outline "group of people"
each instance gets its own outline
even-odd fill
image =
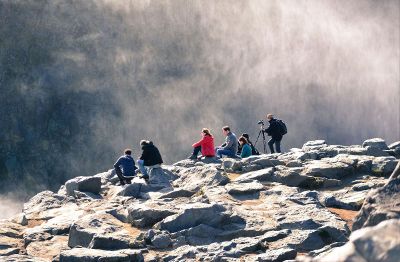
[[[236,135],[231,130],[229,126],[223,126],[222,131],[225,137],[225,143],[214,149],[214,138],[209,129],[205,128],[202,129],[202,139],[192,145],[193,149],[193,152],[189,159],[197,159],[198,152],[201,152],[203,157],[214,157],[216,156],[220,158],[224,156],[235,158],[237,157],[246,158],[252,155],[259,155],[258,151],[250,140],[248,134],[244,133],[237,139]],[[261,131],[268,134],[271,138],[268,143],[271,153],[275,153],[274,144],[277,153],[281,153],[280,144],[283,136],[281,124],[274,117],[271,113],[266,116],[269,123],[269,127]]]
[[[225,126],[221,129],[225,137],[225,143],[215,149],[213,136],[208,128],[203,128],[201,132],[202,139],[192,145],[194,151],[188,159],[197,159],[200,151],[203,157],[217,157],[221,158],[225,156],[233,158],[246,158],[252,155],[259,155],[259,153],[249,138],[249,134],[243,133],[238,140],[236,136],[231,130],[229,126]],[[139,143],[142,149],[142,154],[137,162],[139,168],[135,167],[135,162],[131,155],[132,153],[132,149],[126,149],[123,156],[120,157],[114,165],[115,170],[121,184],[130,183],[131,179],[140,171],[143,178],[147,180],[149,178],[147,170],[149,168],[158,168],[163,162],[161,155],[157,147],[150,141],[143,140]],[[274,146],[275,145],[276,152],[280,153],[281,151],[280,145],[283,135],[281,126],[279,122],[272,114],[268,114],[267,119],[269,123],[269,127],[261,131],[268,134],[271,138],[268,143],[271,153],[275,153]]]
[[[130,184],[133,177],[140,171],[140,172],[145,180],[148,180],[149,176],[147,170],[149,168],[159,168],[163,162],[161,155],[157,147],[153,143],[152,141],[142,140],[140,144],[142,151],[141,155],[137,162],[139,168],[136,167],[135,162],[132,156],[132,149],[124,149],[124,155],[119,158],[114,165],[115,171],[120,181],[120,184],[123,185],[126,183]]]

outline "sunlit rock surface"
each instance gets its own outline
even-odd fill
[[[389,146],[381,139],[372,139],[364,142],[362,146],[350,146],[330,145],[321,140],[307,142],[301,149],[293,149],[286,153],[255,156],[245,159],[182,160],[174,165],[151,170],[149,183],[138,177],[132,180],[132,184],[117,187],[118,180],[112,170],[92,176],[78,177],[70,180],[56,192],[43,191],[26,202],[21,213],[10,219],[0,221],[0,260],[9,261],[232,261],[240,259],[247,261],[281,261],[288,260],[311,261],[340,261],[372,257],[378,261],[393,261],[395,255],[399,256],[400,208],[400,188],[399,177],[388,181],[399,160],[394,156],[385,156],[387,150],[397,150],[398,142]],[[373,148],[374,155],[369,153],[365,148]]]

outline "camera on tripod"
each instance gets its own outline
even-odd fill
[[[262,136],[263,144],[263,151],[265,155],[266,151],[266,144],[267,144],[266,142],[264,126],[264,122],[263,120],[259,120],[257,123],[259,126],[260,124],[260,129],[255,143],[254,145],[255,147],[260,137],[261,136]]]
[[[257,124],[262,125],[264,125],[264,121],[263,120],[259,120]]]

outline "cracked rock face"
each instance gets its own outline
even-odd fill
[[[362,146],[350,146],[330,145],[321,140],[307,142],[301,149],[292,149],[288,153],[254,156],[244,159],[224,159],[184,160],[172,165],[152,170],[148,183],[137,176],[130,185],[117,186],[118,179],[112,170],[92,176],[74,178],[68,181],[58,192],[44,191],[31,198],[24,206],[22,213],[9,220],[0,221],[0,261],[239,261],[282,261],[295,259],[299,261],[326,261],[336,256],[344,259],[372,257],[378,261],[392,261],[393,254],[399,255],[397,239],[394,232],[398,232],[400,215],[399,179],[386,180],[398,162],[395,155],[389,156],[387,151],[397,150],[399,142],[388,146],[382,139],[372,139],[364,142]],[[353,217],[360,210],[354,221],[353,234],[350,230]]]

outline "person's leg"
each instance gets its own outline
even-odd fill
[[[117,167],[118,168],[115,168],[116,173],[120,181],[121,185],[124,185],[125,184],[123,175],[121,169]]]
[[[275,153],[273,145],[275,142],[276,141],[272,138],[268,141],[268,145],[270,149],[271,154]]]
[[[193,151],[192,155],[188,158],[191,159],[197,159],[197,156],[201,150],[201,146],[197,146],[199,147],[195,147],[193,150]]]
[[[144,160],[140,160],[140,159],[137,161],[139,169],[142,174],[142,175],[144,178],[148,178],[148,174],[145,166],[144,165]]]
[[[227,150],[221,148],[217,150],[217,157],[218,155],[221,159],[223,155],[225,155],[229,157],[235,157],[235,153],[233,151]]]
[[[275,143],[276,151],[277,153],[281,153],[281,149],[280,144],[281,146],[281,141],[280,140],[276,140]]]

